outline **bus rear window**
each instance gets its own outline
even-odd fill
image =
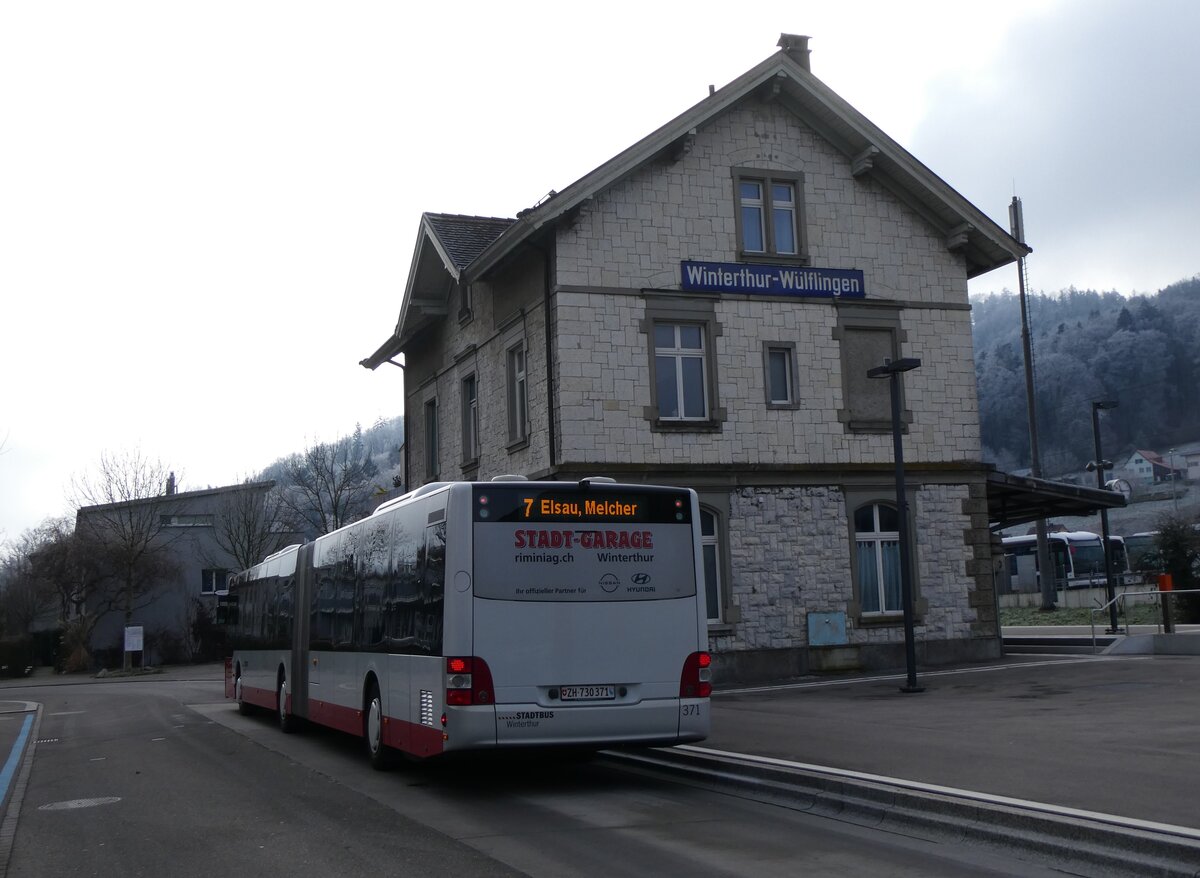
[[[553,601],[616,601],[676,599],[697,594],[690,493],[676,489],[578,488],[572,485],[551,489],[489,485],[475,487],[473,520],[475,593],[479,597],[504,600]]]

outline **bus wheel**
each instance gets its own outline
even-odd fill
[[[372,767],[380,771],[387,771],[394,766],[393,751],[383,743],[383,715],[381,698],[377,683],[372,681],[369,686],[366,699],[366,708],[364,718],[364,735],[368,753]]]
[[[295,716],[288,712],[287,707],[288,686],[285,674],[280,673],[277,687],[277,716],[280,729],[285,733],[291,733],[296,730],[298,721]]]
[[[239,713],[244,716],[250,715],[253,711],[252,706],[244,700],[243,687],[241,679],[240,665],[236,671],[234,687],[234,695],[237,705]]]

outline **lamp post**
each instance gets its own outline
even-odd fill
[[[1104,557],[1106,593],[1110,614],[1110,628],[1108,633],[1118,633],[1119,629],[1112,572],[1112,557],[1107,508],[1103,506],[1100,511]],[[1113,468],[1112,462],[1102,459],[1099,425],[1099,411],[1117,408],[1118,403],[1113,400],[1101,400],[1091,402],[1095,458],[1087,465],[1087,469],[1095,471],[1097,479],[1097,488],[1105,489],[1104,470]]]
[[[1178,514],[1178,499],[1176,487],[1176,470],[1174,465],[1175,449],[1171,447],[1170,452],[1170,477],[1172,484],[1172,495],[1174,512]]]
[[[922,361],[915,358],[903,358],[895,360],[885,360],[884,365],[867,370],[868,378],[890,378],[890,394],[895,467],[896,499],[898,514],[898,531],[907,677],[905,686],[901,687],[901,692],[914,693],[925,691],[917,684],[914,633],[914,614],[908,529],[908,511],[906,498],[900,410],[899,375],[919,367]]]

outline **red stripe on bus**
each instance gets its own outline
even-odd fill
[[[246,703],[271,710],[274,710],[276,706],[276,693],[272,690],[247,686],[243,684],[242,691],[242,698]]]
[[[387,746],[421,757],[426,757],[441,754],[444,748],[443,732],[439,729],[390,717],[385,718],[383,740]]]
[[[356,736],[363,736],[363,710],[344,707],[333,703],[310,699],[308,720]]]

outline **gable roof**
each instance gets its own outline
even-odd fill
[[[807,38],[784,35],[778,52],[583,177],[512,220],[454,217],[442,214],[424,214],[398,324],[392,337],[360,364],[372,369],[401,351],[407,340],[428,320],[445,313],[444,288],[438,292],[443,304],[418,296],[414,276],[423,266],[433,268],[422,254],[439,253],[445,270],[459,283],[470,283],[486,276],[528,240],[561,221],[569,218],[592,198],[625,179],[662,154],[688,149],[698,128],[741,102],[760,95],[786,107],[850,160],[855,176],[868,175],[923,217],[945,238],[948,247],[963,252],[969,278],[1005,265],[1031,252],[811,73],[807,64]],[[448,238],[451,233],[469,238],[469,245],[457,250]],[[477,252],[471,252],[490,232],[496,235]],[[468,230],[466,219],[482,223]],[[418,320],[406,319],[415,309]],[[455,260],[471,256],[465,264]]]
[[[431,232],[435,245],[443,252],[448,268],[452,267],[460,274],[498,237],[514,223],[516,219],[493,218],[432,213],[425,213],[422,219],[423,224]]]
[[[740,102],[760,93],[782,103],[853,162],[855,175],[869,174],[938,228],[952,245],[963,248],[970,278],[1010,263],[1032,251],[1016,240],[822,82],[785,48],[543,203],[526,212],[468,267],[467,281],[482,276],[534,232],[574,210],[595,195],[629,176],[663,151],[682,144],[699,127]]]
[[[391,359],[402,350],[407,339],[423,326],[447,313],[447,273],[452,283],[461,281],[463,273],[490,245],[518,220],[507,218],[481,217],[427,212],[422,217],[397,324],[393,333],[372,355],[360,361],[365,368],[373,369],[385,362],[395,362]]]

